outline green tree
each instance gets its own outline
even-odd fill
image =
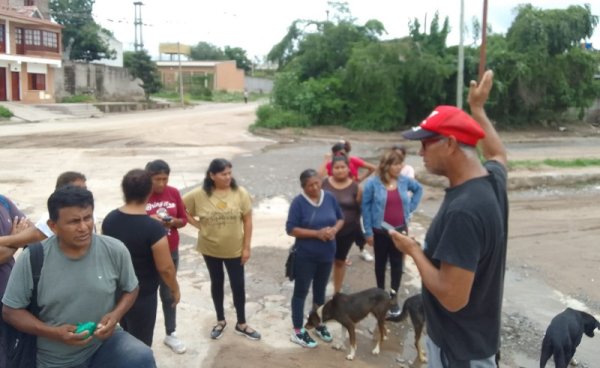
[[[226,60],[227,57],[221,48],[207,42],[202,41],[191,47],[191,56],[190,56],[192,60]]]
[[[249,72],[252,68],[252,64],[251,60],[247,56],[247,51],[239,47],[235,47],[225,46],[224,53],[227,59],[231,60],[235,60],[237,68],[242,69],[246,72]]]
[[[129,51],[124,52],[124,67],[127,68],[130,73],[134,78],[138,78],[144,83],[140,85],[144,90],[146,99],[149,100],[150,94],[160,91],[161,85],[160,77],[155,63],[151,59],[150,55],[145,50],[133,52]]]
[[[100,34],[108,32],[95,22],[92,16],[92,10],[95,0],[50,0],[50,7],[52,18],[58,23],[64,26],[62,31],[63,47],[68,50],[70,44],[70,52],[69,59],[74,60],[81,60],[87,62],[104,58],[114,58],[115,53],[104,40]]]

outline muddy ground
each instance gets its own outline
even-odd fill
[[[255,227],[252,258],[247,268],[247,320],[264,335],[261,342],[248,341],[233,333],[234,316],[230,295],[225,298],[230,325],[221,341],[212,341],[207,337],[214,320],[207,273],[202,260],[194,251],[195,233],[189,226],[183,230],[179,278],[182,289],[178,318],[178,333],[188,346],[187,354],[175,355],[162,345],[162,315],[157,321],[154,347],[159,367],[397,367],[409,365],[416,356],[410,324],[390,324],[390,339],[384,343],[380,356],[372,356],[371,318],[360,324],[357,359],[350,363],[344,359],[345,353],[333,350],[326,343],[313,350],[303,349],[289,342],[290,323],[289,304],[293,284],[283,279],[283,265],[291,240],[283,231],[289,200],[300,191],[297,176],[305,168],[318,166],[332,143],[343,136],[353,142],[353,153],[374,162],[382,149],[397,141],[398,134],[355,133],[336,128],[248,133],[247,128],[252,122],[254,105],[229,105],[207,104],[192,109],[112,115],[94,119],[0,126],[0,144],[3,162],[0,168],[0,191],[15,200],[33,219],[40,215],[57,175],[63,170],[80,170],[88,176],[88,185],[97,198],[96,214],[99,218],[120,204],[119,180],[126,171],[156,158],[163,158],[172,165],[171,184],[185,191],[201,182],[208,162],[216,156],[233,159],[235,176],[255,197]],[[511,208],[509,238],[509,253],[503,325],[503,367],[535,367],[543,332],[551,317],[568,306],[600,314],[600,256],[598,250],[600,207],[600,182],[594,179],[599,169],[577,169],[559,170],[543,168],[533,171],[511,171],[511,177],[552,176],[558,186],[535,185],[527,190],[513,189],[510,193]],[[581,126],[568,132],[540,131],[502,133],[512,159],[600,157],[600,136],[595,128]],[[356,247],[351,252],[352,265],[347,272],[345,290],[354,291],[374,286],[373,265],[359,259]],[[428,185],[411,230],[417,236],[422,236],[443,195],[443,188]],[[577,355],[582,366],[595,367],[600,359],[600,339],[584,338]],[[414,265],[409,262],[403,280],[402,297],[418,292],[420,284]],[[419,170],[422,166],[414,145],[409,145],[409,162]],[[337,325],[330,324],[334,334],[339,334]],[[585,183],[572,185],[584,177]]]

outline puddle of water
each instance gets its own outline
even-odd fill
[[[287,216],[290,204],[288,200],[282,196],[277,196],[261,200],[258,205],[253,212],[268,215],[280,215]]]

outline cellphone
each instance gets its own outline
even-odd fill
[[[162,217],[162,220],[165,222],[169,222],[173,219],[172,217],[167,215],[167,216]]]
[[[394,230],[399,232],[403,234],[403,235],[407,235],[407,231],[406,226],[403,226],[395,227],[384,221],[382,221],[382,228],[386,230],[387,231]]]

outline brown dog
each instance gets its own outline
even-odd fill
[[[345,358],[349,360],[353,360],[355,356],[357,346],[355,328],[356,324],[363,319],[370,313],[377,319],[379,333],[379,337],[376,345],[372,352],[374,354],[379,354],[380,348],[380,344],[385,338],[386,333],[385,324],[385,320],[386,314],[391,305],[390,295],[384,290],[378,288],[374,288],[351,294],[336,293],[332,299],[328,301],[322,306],[311,312],[306,323],[305,328],[310,329],[320,325],[320,324],[329,320],[335,320],[341,324],[348,332],[350,339],[350,352]],[[346,336],[343,332],[342,336]]]

